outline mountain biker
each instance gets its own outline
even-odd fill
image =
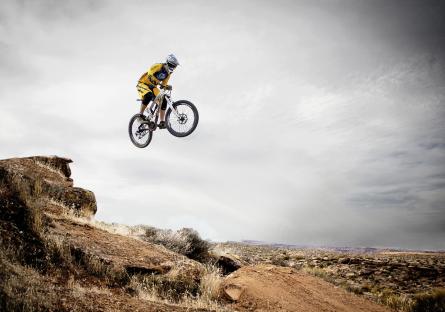
[[[166,58],[165,63],[157,63],[151,66],[151,68],[141,76],[136,87],[139,94],[142,100],[142,103],[140,109],[140,114],[142,115],[150,101],[154,100],[154,98],[158,95],[160,91],[157,85],[168,90],[172,90],[172,86],[167,84],[173,71],[179,64],[178,60],[173,54],[169,54]],[[166,101],[164,100],[161,106],[160,113],[160,122],[158,126],[161,130],[165,128],[165,119]]]

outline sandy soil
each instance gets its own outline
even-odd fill
[[[339,311],[350,312],[388,312],[392,311],[383,306],[376,304],[361,297],[356,296],[332,285],[320,279],[295,270],[290,268],[278,267],[270,265],[258,265],[252,266],[244,267],[228,276],[223,284],[224,294],[228,299],[233,301],[233,308],[240,311],[276,311],[335,312]]]

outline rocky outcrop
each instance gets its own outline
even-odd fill
[[[149,291],[151,286],[168,296],[174,293],[179,298],[189,292],[196,294],[203,269],[202,264],[158,245],[144,241],[128,233],[117,234],[112,226],[92,220],[97,208],[94,192],[74,186],[71,178],[70,159],[54,156],[48,157],[38,156],[0,160],[0,281],[0,311],[11,311],[180,311],[206,311],[206,309],[197,309],[171,305],[160,299],[157,303],[140,299],[142,291]]]
[[[50,157],[36,156],[38,157],[17,158],[0,161],[0,182],[24,202],[39,201],[38,208],[51,217],[50,226],[44,229],[45,236],[55,236],[61,239],[79,254],[95,257],[103,263],[120,267],[131,273],[145,273],[164,274],[175,268],[177,263],[181,263],[182,272],[191,276],[198,276],[201,265],[183,256],[168,250],[164,247],[130,237],[110,233],[100,228],[95,227],[94,223],[80,222],[74,218],[66,218],[67,213],[73,216],[90,217],[96,213],[97,207],[94,192],[73,186],[69,164],[73,160],[55,156]]]
[[[92,257],[99,260],[105,265],[111,265],[115,267],[121,268],[129,274],[167,274],[173,270],[178,274],[189,277],[192,279],[198,279],[202,266],[200,263],[168,250],[164,247],[123,235],[113,234],[90,225],[74,222],[68,222],[56,219],[49,231],[50,234],[62,238],[74,250],[83,256]]]
[[[47,157],[49,156],[33,156],[35,157],[30,157],[28,158],[33,160],[37,163],[41,165],[47,166],[47,168],[51,168],[55,170],[61,172],[62,176],[66,177],[68,181],[72,181],[71,177],[70,179],[71,174],[71,170],[69,166],[69,163],[73,163],[71,159],[61,157],[53,156]],[[23,158],[21,159],[25,159],[27,158]]]
[[[36,200],[40,200],[44,199],[50,201],[57,202],[66,208],[71,209],[77,214],[83,216],[93,216],[97,210],[96,200],[93,192],[77,187],[73,187],[73,182],[69,165],[73,161],[69,159],[55,156],[48,157],[36,156],[37,157],[17,158],[4,160],[0,160],[0,182],[10,191],[14,193],[20,194],[23,200],[31,199]],[[64,211],[59,209],[59,213]]]

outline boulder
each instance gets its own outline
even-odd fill
[[[227,284],[226,286],[225,284],[223,291],[225,298],[231,301],[235,302],[239,300],[242,293],[243,293],[244,289],[244,288],[238,285],[234,284]]]
[[[234,256],[235,255],[226,254],[218,257],[216,262],[217,266],[222,270],[223,275],[227,275],[237,270],[242,267],[242,265],[241,261]]]

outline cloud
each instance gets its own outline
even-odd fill
[[[291,243],[362,246],[386,246],[443,250],[444,221],[445,153],[445,87],[443,5],[436,1],[395,3],[358,1],[353,4],[346,2],[281,1],[277,4],[250,1],[218,3],[204,1],[174,2],[67,1],[62,3],[47,1],[7,2],[0,4],[0,158],[41,154],[56,154],[73,158],[74,183],[94,190],[99,203],[98,218],[108,221],[150,224],[161,227],[195,227],[204,237],[216,240],[253,239]],[[143,150],[134,148],[128,138],[127,121],[138,109],[135,86],[137,79],[149,66],[171,52],[177,53],[181,63],[171,80],[174,98],[192,100],[200,111],[200,123],[193,136],[179,139],[157,130],[150,146]]]

